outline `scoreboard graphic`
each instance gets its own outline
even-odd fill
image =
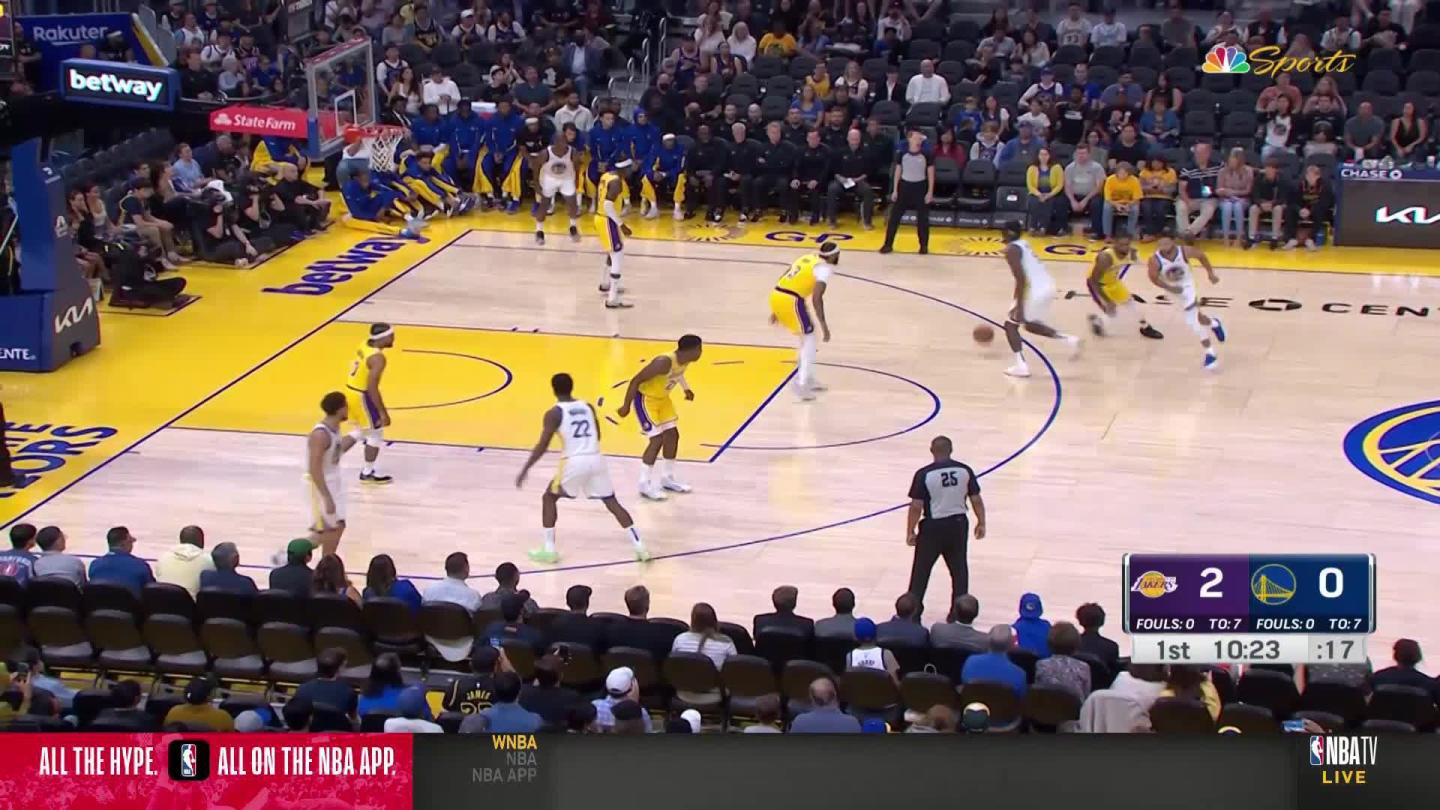
[[[1127,554],[1123,561],[1124,630],[1133,636],[1135,661],[1143,663],[1304,662],[1347,663],[1364,661],[1364,636],[1375,631],[1375,557],[1367,554],[1222,555]]]

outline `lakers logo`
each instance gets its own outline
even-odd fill
[[[742,228],[716,223],[703,222],[685,225],[682,232],[683,237],[688,241],[711,243],[727,242],[733,240],[744,233]]]
[[[967,256],[988,257],[998,257],[1004,254],[1005,244],[999,237],[962,237],[954,240],[946,246],[948,251]]]
[[[1177,579],[1157,571],[1147,571],[1139,576],[1132,585],[1131,591],[1152,599],[1158,598],[1166,594],[1174,592],[1178,587]]]
[[[1440,504],[1440,400],[1405,406],[1372,416],[1354,427],[1344,439],[1344,451],[1349,461],[1362,472],[1380,483],[1415,497]]]
[[[1253,573],[1250,584],[1252,596],[1264,605],[1271,606],[1283,605],[1295,595],[1296,579],[1294,574],[1287,566],[1272,563],[1261,566]]]

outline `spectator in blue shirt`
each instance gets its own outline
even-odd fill
[[[1008,652],[1013,645],[1013,637],[1011,628],[1004,625],[996,625],[989,632],[987,653],[972,655],[966,659],[961,675],[961,682],[965,684],[981,681],[1002,683],[1011,687],[1018,696],[1023,696],[1027,687],[1025,671],[1009,659]]]
[[[1033,163],[1038,150],[1046,145],[1044,139],[1036,135],[1030,122],[1026,121],[1018,123],[1018,133],[1017,137],[1006,143],[999,153],[999,165],[1003,166],[1013,160],[1017,160],[1025,164]]]
[[[238,548],[232,542],[225,542],[217,545],[212,551],[211,556],[215,566],[214,570],[201,572],[200,577],[200,590],[211,589],[247,594],[258,593],[258,587],[252,578],[238,573],[237,569],[240,562]]]
[[[1034,653],[1041,658],[1050,656],[1048,640],[1051,623],[1043,617],[1043,604],[1039,596],[1033,593],[1024,593],[1019,602],[1019,615],[1013,624],[1017,640],[1017,646]]]
[[[488,731],[492,733],[533,733],[539,731],[544,722],[541,716],[522,707],[518,702],[522,685],[519,676],[512,672],[501,672],[495,676],[495,686],[492,706],[481,713],[486,717]]]
[[[35,542],[37,530],[32,524],[22,523],[12,527],[9,534],[12,548],[0,553],[0,576],[13,578],[23,586],[31,577],[37,555],[29,551]]]
[[[361,717],[374,712],[385,712],[399,715],[400,698],[406,687],[403,678],[400,659],[395,653],[383,653],[375,658],[369,678],[357,701],[357,712]],[[433,720],[432,712],[427,701],[422,716],[424,720]]]
[[[108,553],[92,561],[89,570],[89,578],[91,582],[110,582],[127,586],[138,595],[144,585],[154,581],[153,573],[148,563],[132,554],[135,539],[125,526],[111,528],[107,533]]]
[[[420,611],[423,599],[417,588],[408,579],[399,579],[393,560],[389,555],[381,554],[372,558],[366,574],[366,583],[362,595],[363,600],[385,597],[395,598],[404,602],[415,614]]]

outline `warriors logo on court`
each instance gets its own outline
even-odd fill
[[[966,256],[989,257],[999,257],[1004,254],[1005,244],[999,237],[961,237],[950,242],[944,247],[945,252],[951,252]]]
[[[745,233],[742,228],[716,223],[701,222],[684,226],[681,232],[684,239],[688,241],[708,243],[716,243],[732,241]]]
[[[1382,484],[1415,497],[1440,504],[1440,400],[1404,406],[1372,416],[1352,428],[1344,439],[1344,452],[1349,461],[1363,473]]]

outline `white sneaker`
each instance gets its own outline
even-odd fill
[[[668,497],[663,490],[653,484],[643,485],[639,488],[639,493],[642,498],[657,501],[665,501]]]
[[[1317,246],[1313,239],[1305,239],[1304,245],[1307,250],[1313,251],[1317,249]]]
[[[1022,363],[1018,363],[1004,370],[1006,375],[1018,378],[1028,378],[1031,374],[1027,364]]]
[[[812,401],[816,399],[816,395],[813,389],[797,383],[795,386],[795,390],[798,397],[801,401]]]
[[[678,206],[674,208],[673,215],[673,219],[677,221],[681,221],[685,218],[683,210]]]
[[[692,491],[692,487],[679,481],[671,477],[666,477],[661,479],[661,485],[663,489],[671,492],[682,493],[688,493]]]
[[[812,380],[809,386],[808,386],[811,391],[818,392],[824,392],[829,390],[829,386],[817,380]]]
[[[1080,356],[1083,344],[1080,338],[1076,336],[1070,336],[1065,339],[1072,360]]]

